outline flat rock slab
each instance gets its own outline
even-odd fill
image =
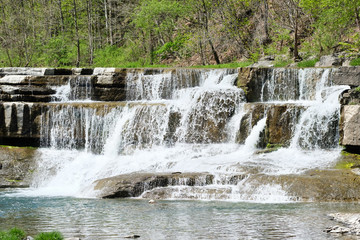
[[[94,182],[94,190],[97,191],[97,197],[104,198],[116,198],[137,197],[146,191],[159,187],[163,187],[179,185],[191,186],[200,185],[205,185],[212,184],[214,176],[208,173],[181,173],[178,172],[174,173],[132,173],[128,174],[120,175],[113,177],[101,179]]]

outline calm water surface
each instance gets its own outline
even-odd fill
[[[150,204],[145,200],[115,200],[33,197],[24,197],[11,195],[3,190],[0,194],[0,229],[8,229],[14,226],[22,228],[32,235],[44,231],[60,231],[67,237],[79,237],[83,239],[121,239],[125,236],[133,234],[141,235],[141,239],[350,239],[346,237],[328,234],[323,232],[325,228],[336,224],[327,217],[327,213],[340,212],[360,212],[359,204],[351,203],[294,203],[270,204],[235,202],[203,201],[160,201],[155,204]]]

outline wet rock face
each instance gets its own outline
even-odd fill
[[[263,118],[264,118],[267,106],[260,103],[258,104],[245,104],[244,109],[246,110],[246,114],[241,118],[239,130],[236,134],[236,143],[244,144],[246,139],[249,135],[251,131],[252,128]]]
[[[235,108],[238,102],[242,101],[242,96],[237,91],[227,91],[225,90],[221,92],[205,92],[196,98],[197,103],[183,120],[185,121],[186,130],[185,141],[191,143],[212,143],[225,141],[226,137],[225,127],[228,120],[235,112]]]
[[[28,187],[31,182],[32,174],[35,170],[36,150],[32,148],[0,147],[0,188],[17,187]]]
[[[300,114],[304,111],[304,107],[289,104],[287,105],[274,105],[269,108],[267,112],[266,133],[266,142],[270,144],[278,144],[288,146],[295,130],[296,125],[299,119]]]
[[[272,69],[268,68],[240,68],[237,82],[237,86],[245,91],[246,95],[246,98],[248,102],[256,102],[261,100],[262,85],[267,81],[265,80],[269,79],[272,72]]]
[[[210,174],[206,173],[138,173],[131,173],[103,179],[98,180],[94,182],[94,190],[97,191],[97,197],[106,198],[116,198],[137,197],[146,191],[151,190],[155,188],[180,185],[185,186],[200,186],[212,184],[214,176]]]

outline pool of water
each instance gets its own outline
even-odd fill
[[[5,230],[15,226],[20,227],[33,236],[39,232],[56,230],[62,232],[65,237],[78,237],[82,239],[120,239],[133,234],[140,235],[142,239],[350,239],[346,236],[334,235],[323,232],[325,228],[338,224],[328,219],[327,214],[337,212],[359,212],[359,204],[355,203],[284,203],[278,204],[239,202],[201,201],[159,201],[154,204],[150,204],[145,200],[134,199],[118,200],[89,199],[54,197],[27,197],[14,195],[8,191],[0,191],[0,229]]]

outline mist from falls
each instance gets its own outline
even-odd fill
[[[193,70],[182,69],[175,71],[148,74],[144,71],[133,71],[127,74],[126,102],[117,103],[91,102],[87,96],[91,91],[86,82],[81,83],[84,87],[80,92],[68,85],[57,92],[57,102],[46,113],[41,120],[41,136],[42,145],[38,171],[34,180],[32,188],[22,193],[30,195],[96,197],[92,183],[98,179],[134,172],[161,173],[182,172],[208,172],[215,175],[214,184],[207,186],[177,186],[169,187],[169,198],[214,199],[242,201],[281,202],[294,200],[278,185],[271,183],[254,183],[248,180],[251,176],[263,174],[267,175],[300,174],[309,169],[318,168],[325,168],[335,161],[341,151],[338,147],[339,95],[347,86],[331,86],[331,69],[274,69],[271,75],[263,79],[259,102],[247,104],[244,91],[234,85],[238,75],[237,70]],[[289,119],[289,138],[280,150],[268,153],[259,151],[263,146],[265,132],[274,106],[287,107],[280,119]],[[236,182],[230,181],[231,176],[240,175],[246,176]],[[80,99],[87,102],[69,102]],[[260,113],[256,113],[256,109],[261,109]]]

